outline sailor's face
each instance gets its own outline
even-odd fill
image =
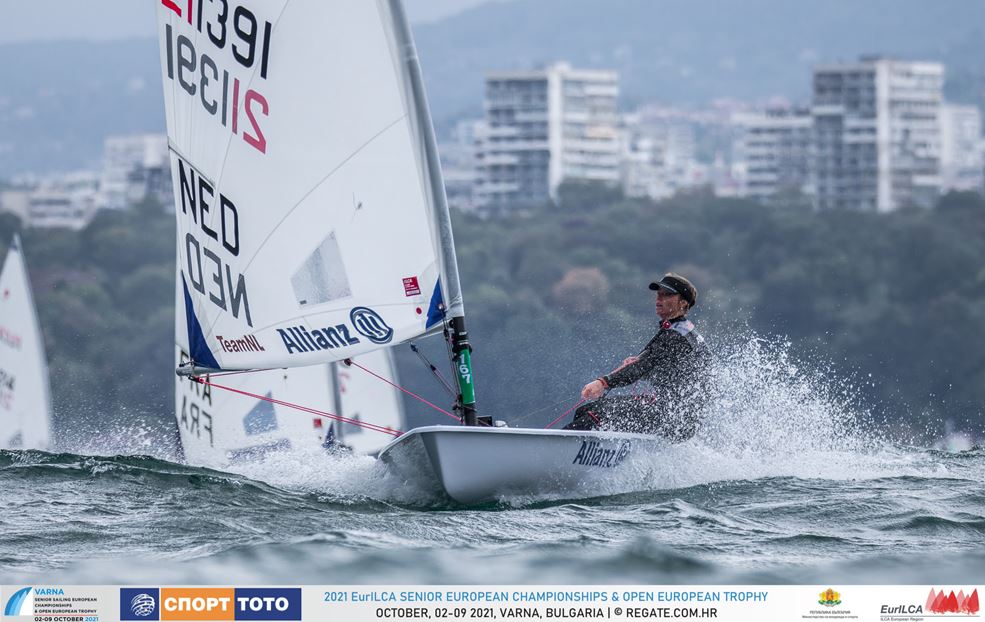
[[[657,292],[655,308],[657,315],[663,320],[669,320],[680,316],[684,314],[686,303],[679,294],[675,294],[660,288]]]

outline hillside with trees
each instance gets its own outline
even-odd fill
[[[786,206],[771,207],[698,193],[659,202],[626,198],[602,186],[563,185],[559,203],[519,214],[487,219],[455,213],[456,239],[474,355],[480,410],[506,420],[541,426],[576,401],[579,387],[637,350],[655,331],[653,300],[646,284],[670,269],[690,277],[699,288],[699,304],[691,316],[714,347],[752,338],[783,344],[792,358],[824,370],[827,383],[850,383],[860,407],[879,413],[897,426],[936,434],[947,420],[980,435],[985,408],[985,200],[975,193],[949,194],[932,210],[905,209],[889,214],[811,211],[793,196]],[[49,356],[58,438],[62,445],[136,423],[162,435],[172,426],[174,253],[174,218],[158,205],[144,204],[125,211],[103,211],[82,231],[27,229],[22,235]],[[403,383],[442,405],[450,401],[411,351],[403,345],[396,350]],[[1,251],[20,224],[8,214],[0,216]],[[443,361],[443,342],[435,337],[420,344],[432,360]],[[407,405],[416,423],[440,421],[413,401]]]

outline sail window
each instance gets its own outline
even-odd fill
[[[292,276],[292,285],[298,304],[303,307],[325,303],[352,295],[340,249],[334,232],[331,232]]]

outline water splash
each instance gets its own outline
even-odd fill
[[[831,366],[820,360],[794,359],[789,342],[766,341],[753,335],[716,345],[717,360],[712,375],[713,396],[709,403],[703,425],[693,442],[693,450],[679,457],[682,461],[678,483],[686,485],[725,480],[750,480],[766,477],[789,477],[843,480],[869,479],[910,474],[928,475],[925,454],[892,441],[888,432],[863,405],[862,382],[856,379],[836,377]]]

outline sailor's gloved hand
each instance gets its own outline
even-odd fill
[[[586,400],[593,400],[602,397],[605,393],[607,387],[604,381],[600,379],[597,379],[584,386],[581,393],[581,397]]]

